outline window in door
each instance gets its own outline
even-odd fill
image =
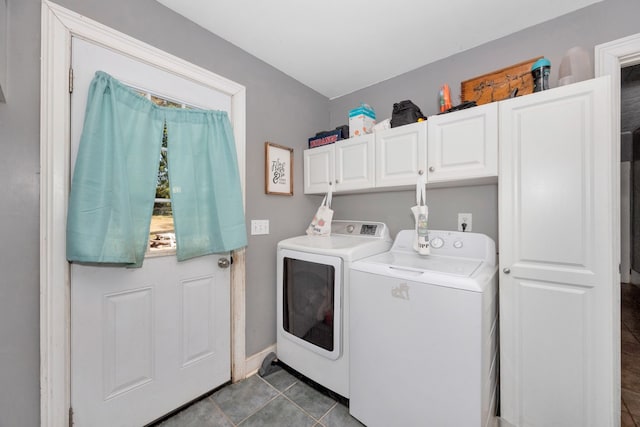
[[[168,138],[166,124],[163,130],[163,137],[158,169],[156,192],[152,217],[150,226],[147,252],[147,256],[160,255],[166,255],[175,253],[176,248],[175,229],[174,225],[170,194],[169,171],[169,166],[167,158],[167,146]],[[160,106],[175,108],[194,108],[183,103],[176,102],[165,98],[148,93],[137,91],[143,96]]]

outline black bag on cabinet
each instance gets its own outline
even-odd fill
[[[405,100],[398,103],[394,103],[393,108],[391,120],[391,126],[392,128],[408,124],[415,123],[422,119],[426,120],[427,119],[422,113],[419,107],[415,105],[411,100]]]

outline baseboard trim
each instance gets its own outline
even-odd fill
[[[272,352],[276,353],[276,343],[259,352],[252,355],[246,359],[245,364],[245,373],[246,377],[250,377],[258,372],[261,366],[264,359],[268,354]]]

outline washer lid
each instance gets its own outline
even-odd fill
[[[387,252],[367,258],[364,262],[383,265],[391,269],[410,269],[422,273],[427,273],[431,272],[459,277],[471,277],[479,268],[483,262],[482,260],[467,258],[440,256],[421,256],[417,254],[411,254],[392,252]]]

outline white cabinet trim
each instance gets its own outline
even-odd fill
[[[640,33],[596,46],[594,55],[595,59],[595,77],[609,75],[611,79],[611,116],[612,130],[611,141],[619,141],[620,131],[621,68],[633,65],[640,64]],[[611,425],[620,426],[621,377],[620,358],[620,287],[615,285],[621,281],[619,271],[614,271],[611,280],[613,284],[611,291],[613,302],[612,320],[613,328],[613,341],[611,345],[611,353],[613,376],[612,392],[610,404],[614,407]],[[620,144],[613,144],[611,169],[613,175],[611,192],[612,200],[611,206],[613,219],[613,228],[611,232],[613,239],[612,257],[614,265],[620,262],[620,160]]]

